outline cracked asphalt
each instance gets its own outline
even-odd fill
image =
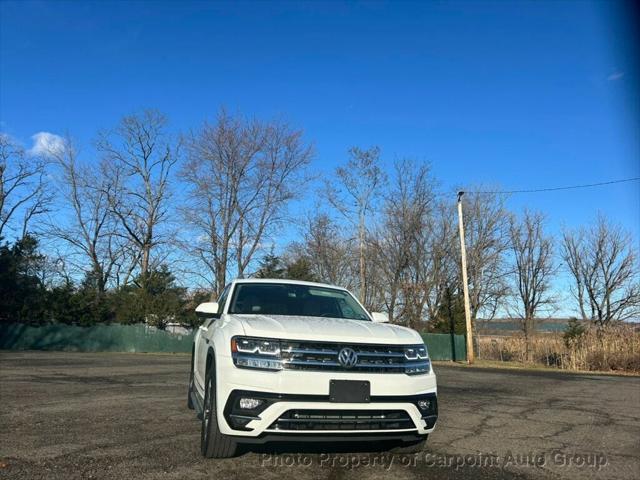
[[[200,423],[186,407],[185,396],[189,358],[183,355],[62,353],[58,352],[0,352],[0,478],[50,479],[97,478],[131,479],[182,478],[338,479],[343,478],[387,479],[494,478],[579,478],[640,479],[640,378],[575,374],[550,371],[503,370],[437,365],[440,419],[423,452],[414,456],[385,453],[383,445],[282,446],[251,451],[231,460],[207,460],[199,454]]]

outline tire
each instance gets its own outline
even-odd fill
[[[192,398],[192,394],[194,385],[194,351],[192,350],[191,362],[191,366],[189,378],[187,397],[187,405],[188,409],[193,410],[195,409]]]
[[[215,368],[213,364],[207,371],[205,382],[205,395],[203,407],[201,437],[201,452],[204,457],[209,458],[228,458],[233,457],[237,454],[238,448],[237,443],[234,439],[227,435],[220,433],[218,425],[216,410],[216,404],[215,385],[213,372]]]
[[[425,438],[414,442],[403,442],[397,445],[391,449],[391,453],[402,454],[414,454],[421,453],[424,449],[426,445],[427,439],[426,435]]]

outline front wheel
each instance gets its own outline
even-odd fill
[[[235,456],[238,450],[237,443],[234,439],[227,435],[220,433],[218,425],[216,410],[216,404],[215,385],[212,371],[214,368],[212,365],[206,375],[205,384],[205,394],[202,419],[201,440],[201,452],[204,457],[209,458],[227,458]]]

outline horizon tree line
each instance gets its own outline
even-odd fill
[[[85,153],[69,134],[36,157],[3,132],[0,138],[0,321],[90,323],[116,321],[125,323],[148,322],[163,328],[168,321],[197,322],[191,310],[203,299],[216,298],[231,278],[252,276],[305,279],[341,285],[353,290],[367,307],[388,312],[391,321],[422,329],[465,331],[461,297],[459,250],[454,196],[442,191],[428,163],[399,158],[386,170],[378,147],[352,147],[330,177],[313,174],[314,147],[301,130],[279,119],[258,120],[220,110],[215,119],[180,135],[172,131],[165,114],[151,109],[125,116],[113,129],[98,132],[92,149]],[[536,318],[554,313],[562,300],[556,284],[563,272],[570,281],[573,304],[578,315],[600,327],[640,316],[640,274],[637,239],[601,215],[580,229],[565,229],[559,239],[549,234],[544,213],[527,210],[517,215],[506,208],[507,195],[470,193],[464,199],[469,291],[472,318],[492,319],[501,311],[521,320],[525,339],[534,334]],[[304,217],[291,213],[295,202],[303,199],[316,205]],[[283,232],[295,227],[295,241],[283,240]]]

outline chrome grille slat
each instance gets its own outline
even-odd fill
[[[305,360],[283,360],[283,365],[297,365],[320,366],[331,366],[340,367],[340,363],[336,362],[329,361],[325,362],[321,361]]]
[[[392,352],[387,353],[371,352],[361,351],[357,351],[355,352],[359,355],[357,356],[374,357],[399,358],[405,358],[404,354],[402,353],[390,353]]]
[[[339,354],[337,350],[327,350],[313,349],[295,348],[283,349],[282,352],[286,353],[303,354],[335,355]]]
[[[416,362],[414,361],[398,364],[386,364],[364,363],[359,363],[350,369],[351,370],[365,368],[377,368],[375,367],[394,369],[403,369],[408,366],[427,366],[429,362],[425,361]],[[319,361],[297,360],[283,360],[283,365],[312,366],[343,367],[337,362],[327,361],[325,362]]]

